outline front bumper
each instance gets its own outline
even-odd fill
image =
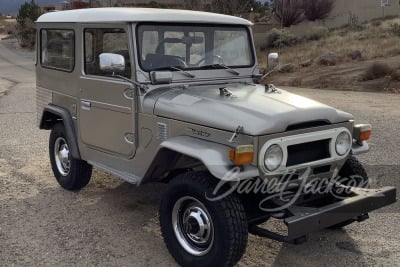
[[[387,187],[379,189],[373,189],[351,188],[355,195],[332,204],[318,208],[306,208],[294,207],[288,210],[294,215],[287,218],[284,221],[288,228],[288,239],[291,240],[298,238],[307,234],[308,233],[329,227],[342,222],[353,219],[390,204],[394,203],[396,200],[396,188],[392,187]]]
[[[360,221],[368,217],[367,213],[396,202],[396,188],[392,187],[383,187],[385,188],[375,189],[351,188],[354,195],[334,203],[319,207],[293,206],[287,209],[289,215],[285,216],[284,222],[287,226],[288,230],[287,236],[283,236],[279,234],[273,233],[258,227],[257,226],[250,230],[253,234],[278,240],[279,241],[291,243],[299,243],[305,240],[305,236],[310,233],[344,222],[354,220]]]
[[[365,141],[361,142],[363,143],[353,142],[352,149],[352,155],[357,155],[361,154],[366,153],[369,151],[369,146],[367,142]]]

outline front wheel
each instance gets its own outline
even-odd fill
[[[65,129],[63,123],[58,123],[52,128],[49,143],[49,153],[51,165],[54,175],[59,183],[64,189],[71,190],[78,190],[82,188],[88,184],[90,180],[92,172],[92,166],[82,160],[76,159],[73,158],[70,153],[70,142],[67,137],[65,133]]]
[[[350,156],[345,163],[339,173],[341,179],[339,180],[343,185],[355,187],[368,188],[369,186],[369,180],[367,172],[359,160],[355,156]],[[340,229],[354,222],[354,220],[349,220],[334,225],[327,228],[329,229]],[[334,193],[338,196],[345,196],[347,193],[339,192]],[[340,191],[342,189],[337,189]]]
[[[178,263],[183,266],[232,266],[239,261],[245,250],[247,243],[248,234],[246,217],[244,209],[238,197],[233,194],[217,201],[208,200],[206,196],[211,196],[216,184],[215,178],[208,173],[204,172],[190,172],[178,176],[172,180],[162,199],[159,212],[161,231],[168,250]]]

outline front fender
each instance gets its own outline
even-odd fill
[[[229,178],[226,175],[235,168],[234,167],[228,156],[229,147],[227,146],[187,136],[177,136],[164,141],[160,145],[159,150],[166,149],[194,158],[202,162],[204,165],[213,176],[219,179]],[[259,176],[259,172],[258,167],[247,165],[242,167],[237,176],[241,179],[250,178]]]

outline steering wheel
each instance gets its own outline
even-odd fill
[[[178,57],[174,57],[174,60],[175,58],[178,63],[179,61],[179,67],[183,67],[186,68],[187,66],[187,64],[182,58]]]
[[[197,66],[201,66],[199,65],[204,62],[211,57],[213,58],[217,58],[220,62],[218,63],[225,65],[225,63],[223,59],[220,55],[213,55],[211,56],[206,56],[199,60],[196,64]]]

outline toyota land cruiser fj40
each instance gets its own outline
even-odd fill
[[[79,190],[88,184],[92,174],[92,167],[96,167],[137,185],[153,182],[162,182],[170,184],[163,194],[159,210],[159,217],[162,234],[169,251],[179,264],[186,266],[230,266],[239,261],[245,250],[249,233],[288,242],[299,243],[310,232],[330,227],[341,227],[352,222],[367,219],[369,212],[394,202],[396,197],[395,187],[368,189],[368,178],[365,170],[355,156],[367,152],[371,126],[367,124],[354,124],[353,115],[269,85],[262,85],[251,29],[252,23],[242,18],[203,12],[130,8],[100,8],[46,13],[37,20],[37,111],[39,128],[50,130],[49,151],[51,166],[58,183],[67,190]],[[271,232],[259,226],[271,217],[282,219],[287,226],[287,234]],[[277,60],[277,54],[269,54],[270,66]]]

